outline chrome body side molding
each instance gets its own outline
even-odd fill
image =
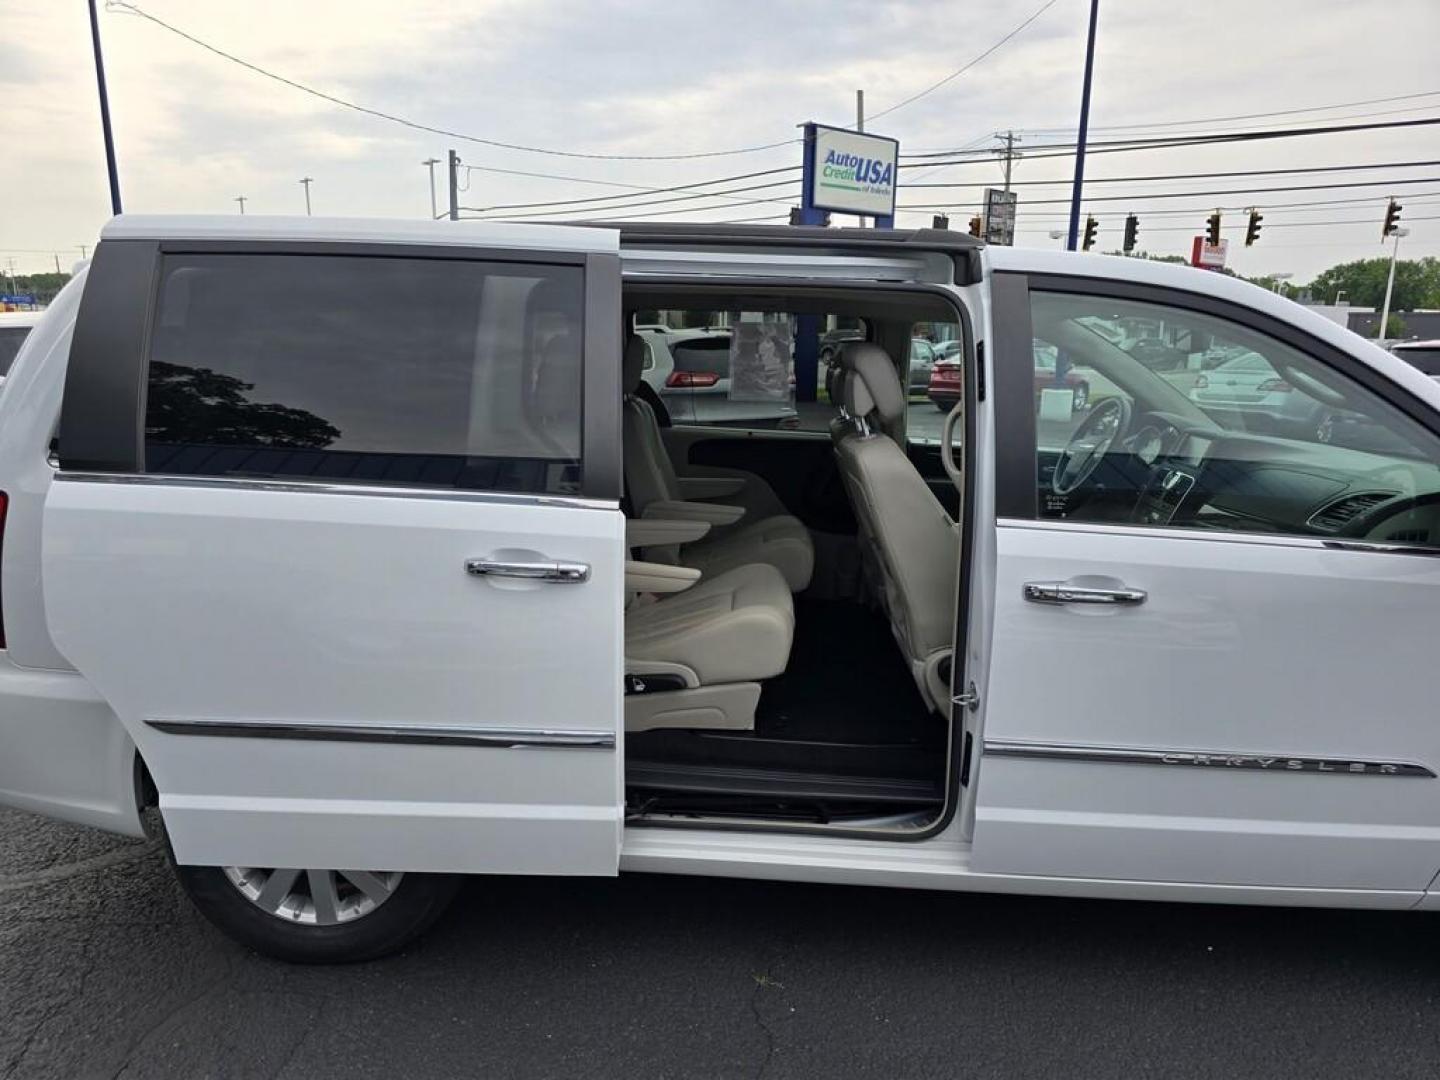
[[[988,739],[983,744],[984,754],[1005,757],[1078,761],[1082,762],[1248,770],[1281,773],[1314,773],[1422,778],[1435,778],[1437,774],[1427,766],[1417,763],[1374,760],[1286,755],[1263,755],[1217,751],[1178,750]]]
[[[438,500],[516,506],[546,506],[576,509],[619,510],[619,501],[578,496],[493,492],[461,488],[407,487],[289,479],[259,479],[244,477],[199,476],[157,473],[124,473],[84,472],[57,470],[54,476],[55,481],[147,486],[180,487],[219,490],[239,490],[378,497],[420,500]]]
[[[614,733],[591,731],[520,729],[449,726],[386,726],[282,721],[158,718],[146,720],[147,726],[172,735],[428,745],[472,746],[494,748],[592,749],[613,750],[617,744]]]

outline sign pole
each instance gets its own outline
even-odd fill
[[[106,156],[112,211],[113,215],[121,215],[122,208],[108,99],[107,89],[99,31],[96,0],[89,0],[89,10],[103,134]]]
[[[802,194],[798,225],[823,226],[827,224],[827,213],[815,207],[813,201],[815,167],[816,125],[812,122],[808,122],[803,125]]]
[[[1067,250],[1077,250],[1086,145],[1087,140],[1095,43],[1099,0],[1091,0],[1088,36],[1082,92],[1082,98],[1076,149],[1076,157],[1067,242]]]

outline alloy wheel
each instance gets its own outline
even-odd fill
[[[330,926],[349,923],[369,915],[391,898],[404,875],[399,872],[307,869],[224,867],[225,878],[250,902],[268,914],[285,922],[319,926]]]

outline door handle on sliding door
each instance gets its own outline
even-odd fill
[[[1057,605],[1068,604],[1133,605],[1143,603],[1148,595],[1145,591],[1123,587],[1111,588],[1102,588],[1072,585],[1065,582],[1029,582],[1024,585],[1024,598],[1032,602]]]
[[[588,581],[591,567],[586,563],[554,560],[502,560],[478,558],[466,560],[465,571],[473,576],[509,578],[544,582],[576,584]]]

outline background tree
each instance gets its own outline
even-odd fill
[[[1332,304],[1338,293],[1343,291],[1345,299],[1353,305],[1379,308],[1383,305],[1384,295],[1390,260],[1384,256],[1345,263],[1329,268],[1308,285],[1315,303]],[[1402,260],[1397,263],[1391,310],[1409,310],[1440,307],[1440,259],[1429,256],[1416,260]]]

